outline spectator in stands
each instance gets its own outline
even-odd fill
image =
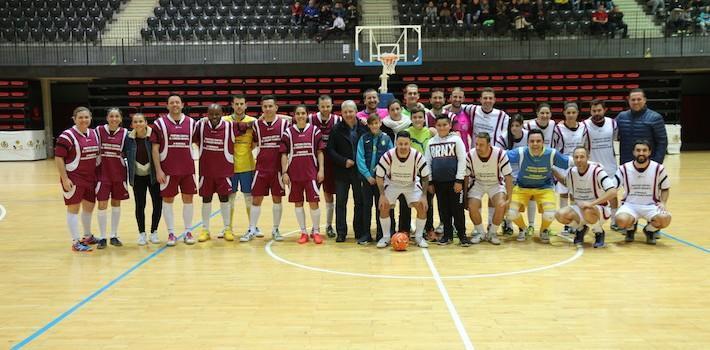
[[[427,5],[424,9],[425,21],[427,23],[434,24],[438,23],[438,8],[435,6],[433,1],[429,1]]]
[[[452,23],[453,19],[452,18],[452,14],[449,6],[447,2],[443,2],[440,9],[439,14],[439,21],[444,24],[448,24]]]
[[[332,34],[340,35],[345,32],[346,26],[344,20],[341,16],[336,16],[335,14],[331,15],[334,17],[332,26],[326,29],[319,34],[316,38],[316,42],[321,42],[326,39]]]
[[[471,28],[473,24],[478,22],[481,12],[481,7],[480,0],[472,0],[470,4],[467,5],[466,10],[466,22],[468,27]]]
[[[541,10],[537,14],[537,15],[534,19],[533,24],[534,28],[537,33],[538,37],[541,39],[545,39],[546,33],[547,29],[548,31],[549,25],[548,20],[545,12]]]
[[[345,18],[346,16],[346,10],[341,2],[335,2],[333,6],[333,7],[332,11],[335,16],[337,16]]]
[[[617,31],[623,30],[622,38],[628,38],[628,25],[623,22],[623,17],[624,15],[617,5],[614,5],[612,11],[609,15],[609,21],[612,38],[615,37]]]
[[[355,28],[354,27],[358,25],[359,20],[359,16],[356,5],[352,3],[350,3],[347,8],[345,20],[346,20],[346,31],[351,31]]]
[[[572,4],[570,0],[554,0],[554,2],[555,6],[558,11],[569,10],[573,9],[572,8]]]
[[[331,8],[329,4],[325,4],[321,6],[320,13],[320,24],[324,26],[331,26],[334,20],[333,14],[331,10]]]
[[[669,9],[682,8],[683,8],[683,2],[680,0],[670,0],[669,3]]]
[[[708,27],[710,27],[710,6],[703,7],[697,19],[698,25],[701,30],[703,36],[706,36]]]
[[[517,8],[518,8],[520,14],[526,18],[526,20],[530,18],[532,13],[532,7],[530,3],[530,0],[521,0],[518,4]]]
[[[514,22],[515,28],[520,39],[521,40],[529,40],[528,33],[531,23],[528,22],[522,14],[518,14],[515,18]]]
[[[292,13],[291,23],[294,25],[298,25],[302,24],[304,12],[304,10],[300,2],[301,1],[296,1],[291,7],[291,15]]]
[[[671,11],[666,24],[668,34],[672,34],[680,31],[684,31],[688,29],[688,25],[691,23],[690,16],[690,11],[687,11],[681,8],[673,8]]]
[[[512,22],[508,14],[508,5],[503,1],[496,1],[496,10],[495,21],[494,25],[498,34],[506,34]]]
[[[601,5],[603,5],[605,9],[605,10],[610,11],[612,10],[614,5],[612,0],[595,0],[595,4],[596,6]]]
[[[451,9],[452,15],[454,19],[457,24],[462,24],[464,23],[465,15],[465,5],[462,4],[461,0],[455,0],[455,2]]]
[[[495,20],[488,3],[488,0],[482,0],[481,4],[482,8],[481,13],[479,20],[483,27],[485,28],[489,27],[493,27],[495,23]]]
[[[543,1],[544,0],[536,0],[534,4],[531,7],[531,14],[536,15],[541,12],[545,12],[547,10]]]
[[[309,3],[305,8],[303,12],[305,17],[306,22],[316,23],[318,22],[320,14],[320,12],[317,5],[316,0],[309,0]]]
[[[609,31],[608,25],[609,17],[604,5],[600,3],[597,9],[592,15],[592,24],[591,26],[592,34],[607,34]]]
[[[656,15],[659,11],[661,11],[665,9],[665,1],[663,0],[648,0],[646,4],[650,9],[652,15]]]

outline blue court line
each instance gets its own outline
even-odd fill
[[[12,347],[11,350],[21,349],[29,343],[46,332],[50,329],[75,312],[80,308],[94,299],[136,270],[157,256],[168,248],[165,244],[163,246],[151,254],[144,258],[127,270],[114,279],[109,282],[73,306],[69,309],[17,344]],[[189,228],[190,232],[202,224],[202,220],[196,224]],[[221,211],[217,210],[210,215],[210,219],[216,215]],[[177,239],[179,240],[189,231],[185,230]]]
[[[661,235],[672,239],[676,241],[686,245],[700,250],[706,253],[710,253],[710,249],[708,249],[690,242],[684,240],[664,232],[661,232]]]

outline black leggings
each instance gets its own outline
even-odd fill
[[[156,232],[160,221],[162,210],[162,199],[160,196],[160,188],[158,183],[152,184],[150,182],[150,176],[141,176],[135,175],[133,189],[135,201],[135,214],[138,227],[140,233],[145,233],[145,215],[144,211],[146,206],[146,193],[149,189],[153,206],[151,228],[151,232]]]

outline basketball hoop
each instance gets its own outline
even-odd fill
[[[383,74],[391,75],[395,73],[395,69],[398,59],[399,61],[399,55],[392,53],[385,53],[381,54],[378,60],[382,63],[383,69]]]

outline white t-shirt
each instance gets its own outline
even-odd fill
[[[610,117],[605,117],[603,126],[598,126],[592,122],[591,118],[584,121],[587,131],[587,142],[590,152],[590,160],[598,163],[602,165],[608,174],[615,174],[618,168],[615,152],[614,153],[613,141],[618,138],[618,131],[616,121]]]
[[[567,187],[572,198],[576,201],[593,201],[601,197],[608,190],[616,186],[615,182],[605,171],[601,165],[590,162],[588,168],[585,173],[581,174],[576,166],[570,169],[567,175],[566,180]]]
[[[554,121],[550,120],[546,128],[541,128],[537,123],[536,119],[532,119],[525,122],[524,127],[528,130],[539,129],[543,132],[544,138],[544,146],[550,147],[551,145],[555,126]]]
[[[470,150],[467,156],[467,162],[466,175],[472,180],[472,184],[477,183],[486,187],[504,184],[504,177],[512,174],[512,170],[510,164],[506,151],[498,147],[492,147],[491,153],[488,159],[485,161],[480,158],[475,148]]]
[[[665,190],[670,188],[670,181],[663,165],[651,160],[649,166],[642,171],[637,170],[633,161],[628,162],[620,166],[615,175],[618,186],[624,188],[625,192],[622,202],[641,205],[649,205],[659,203],[661,190]]]
[[[411,148],[407,158],[402,160],[396,155],[396,147],[384,153],[376,168],[376,176],[384,178],[385,185],[394,185],[402,187],[411,187],[419,185],[419,180],[431,176],[430,168],[425,160],[424,155]]]

